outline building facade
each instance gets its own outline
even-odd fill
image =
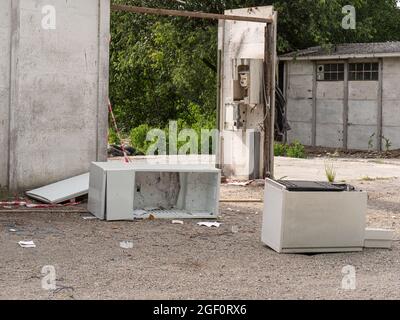
[[[400,42],[389,42],[387,43],[353,44],[338,45],[328,50],[320,47],[315,47],[281,56],[280,60],[284,67],[284,92],[287,102],[287,116],[291,129],[287,134],[287,141],[292,142],[297,140],[306,145],[337,148],[367,150],[383,150],[400,148]]]

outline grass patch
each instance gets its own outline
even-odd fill
[[[275,156],[289,157],[292,158],[306,158],[306,154],[304,145],[303,145],[298,141],[294,141],[292,144],[288,145],[280,143],[275,143],[274,146],[274,150]]]
[[[331,183],[335,182],[336,176],[336,170],[335,170],[333,165],[331,162],[330,164],[326,163],[325,166],[325,173],[328,180]]]

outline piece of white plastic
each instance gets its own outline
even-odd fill
[[[132,249],[134,245],[133,242],[129,241],[124,241],[120,242],[120,247],[124,249]]]
[[[36,246],[33,241],[19,241],[18,244],[23,248],[36,248]]]
[[[214,227],[219,228],[221,224],[222,223],[214,222],[199,222],[198,225],[201,226],[210,227],[208,228]]]

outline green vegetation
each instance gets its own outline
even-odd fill
[[[274,152],[275,156],[280,156],[294,158],[306,158],[306,156],[305,147],[298,141],[294,141],[292,144],[288,145],[276,142],[274,146]]]
[[[294,143],[289,146],[288,146],[286,155],[289,157],[294,158],[304,158],[306,157],[305,148],[299,141],[295,141]]]
[[[392,143],[390,139],[389,139],[384,136],[382,136],[382,140],[384,141],[384,147],[386,152],[389,152],[392,146]]]
[[[285,144],[280,143],[276,142],[274,145],[274,152],[275,156],[286,156],[287,150],[287,145]]]
[[[336,171],[332,163],[330,164],[326,163],[325,166],[325,170],[326,176],[329,182],[331,183],[335,182],[336,176]]]
[[[111,29],[112,33],[110,60],[110,97],[113,103],[116,117],[122,133],[127,136],[133,129],[145,124],[150,127],[165,128],[170,120],[175,120],[197,131],[200,126],[215,127],[216,119],[217,65],[217,21],[113,12]],[[396,0],[317,0],[313,1],[307,0],[288,1],[284,0],[197,0],[173,1],[159,0],[113,0],[113,4],[123,4],[161,8],[222,13],[227,9],[254,6],[262,6],[274,4],[278,12],[278,52],[283,53],[318,45],[332,48],[335,44],[349,42],[371,42],[400,40],[400,10],[396,9]],[[341,25],[343,17],[342,7],[349,4],[355,5],[357,13],[357,28],[353,30],[344,30]],[[134,132],[133,137],[137,145],[141,143]],[[299,150],[287,152],[297,156]]]
[[[117,134],[114,129],[110,128],[109,127],[108,138],[108,143],[110,144],[114,144],[118,145],[120,144],[120,140]]]

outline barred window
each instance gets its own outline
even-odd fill
[[[349,64],[349,80],[352,81],[377,81],[379,78],[379,64],[377,63],[353,63]]]
[[[336,63],[334,64],[321,64],[317,66],[317,80],[320,81],[343,81],[344,79],[344,64],[342,63]]]

